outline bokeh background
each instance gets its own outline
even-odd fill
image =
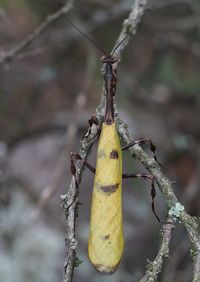
[[[6,282],[61,282],[64,259],[64,215],[60,205],[60,194],[65,194],[70,182],[69,152],[79,150],[79,141],[88,129],[87,121],[94,112],[99,102],[103,82],[100,70],[100,53],[94,46],[83,38],[69,23],[66,18],[62,18],[52,25],[26,50],[12,62],[0,66],[0,280]],[[138,27],[137,34],[124,51],[118,72],[118,81],[116,98],[120,116],[128,125],[135,138],[150,137],[156,145],[159,158],[169,169],[166,173],[174,183],[173,187],[178,198],[191,215],[199,216],[199,187],[200,97],[200,4],[198,0],[150,1],[144,16]],[[95,271],[88,261],[87,252],[87,244],[91,195],[93,182],[93,176],[85,170],[81,185],[79,216],[77,222],[78,256],[83,262],[75,270],[74,281],[114,282],[125,281],[137,281],[144,274],[147,261],[154,258],[159,247],[161,226],[156,220],[151,210],[150,184],[142,180],[125,180],[123,186],[123,202],[125,245],[124,256],[117,272],[110,276],[103,276]],[[109,1],[86,0],[75,2],[74,8],[69,16],[72,21],[106,50],[111,50],[118,35],[123,21],[128,14],[133,1],[127,0]],[[39,0],[0,0],[0,56],[21,41],[30,33],[50,14],[61,8],[65,1]],[[192,280],[192,259],[190,255],[190,245],[184,228],[178,224],[172,235],[170,258],[166,262],[158,281],[173,282],[187,282]],[[143,167],[125,152],[123,156],[124,172],[145,172]],[[166,206],[160,193],[157,188],[156,210],[163,220],[166,214]],[[96,144],[89,158],[90,163],[95,164]]]

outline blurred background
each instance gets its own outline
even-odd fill
[[[65,194],[71,179],[69,156],[70,151],[79,151],[79,141],[88,129],[87,121],[91,116],[99,103],[103,80],[100,71],[100,52],[79,34],[68,22],[66,18],[62,18],[48,28],[34,43],[12,62],[0,66],[0,280],[6,282],[61,282],[64,259],[64,213],[60,206],[60,194]],[[196,0],[165,0],[154,1],[150,0],[144,16],[138,27],[137,33],[124,52],[118,71],[118,81],[116,98],[120,116],[128,125],[135,139],[142,137],[151,137],[157,147],[158,158],[169,168],[167,175],[174,182],[173,187],[178,198],[191,215],[199,216],[199,180],[200,104],[200,3]],[[150,183],[142,180],[123,180],[123,201],[125,248],[123,259],[116,273],[110,276],[103,276],[95,271],[88,260],[87,251],[91,195],[94,177],[85,169],[81,185],[79,216],[77,223],[77,234],[78,242],[77,255],[83,262],[75,270],[74,281],[116,282],[123,281],[138,281],[144,273],[147,260],[153,260],[159,247],[161,226],[157,221],[151,210]],[[128,15],[133,1],[128,0],[108,1],[76,1],[69,17],[74,23],[109,52],[112,48],[121,28],[123,21]],[[39,0],[0,0],[0,56],[22,40],[44,21],[45,17],[61,8],[65,1]],[[190,255],[190,245],[184,228],[178,224],[172,235],[170,259],[166,261],[158,281],[187,282],[192,280],[192,259]],[[125,152],[123,156],[124,172],[145,172],[143,167]],[[164,220],[167,210],[161,194],[157,188],[156,209],[158,214]],[[89,158],[90,163],[95,165],[96,144]]]

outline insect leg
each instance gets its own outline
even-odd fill
[[[143,139],[136,140],[131,142],[123,147],[122,146],[122,150],[126,150],[133,146],[137,144],[141,144],[142,145],[146,143],[149,143],[150,147],[151,152],[152,151],[154,159],[162,168],[166,169],[158,160],[156,154],[156,147],[152,141],[151,139],[147,138],[141,138]]]
[[[82,160],[82,158],[79,154],[71,152],[70,155],[71,168],[71,172],[74,177],[75,181],[76,193],[77,196],[77,192],[79,187],[79,180],[77,179],[76,172],[75,160]],[[95,174],[96,169],[92,167],[87,161],[83,161],[85,165],[91,172]],[[73,201],[68,205],[67,209],[70,209],[68,208],[72,206],[71,205],[75,203],[77,200],[76,196],[75,196]],[[81,204],[79,201],[78,204]],[[67,199],[62,200],[64,201]]]
[[[89,120],[88,119],[89,126],[88,135],[90,135],[91,134],[92,126],[95,125],[98,127],[97,135],[99,136],[100,135],[100,131],[99,122],[96,116],[94,115],[93,114]]]
[[[152,198],[151,204],[152,210],[157,220],[160,222],[160,219],[156,212],[155,208],[155,204],[154,202],[156,195],[155,183],[154,176],[149,174],[122,174],[122,178],[143,178],[151,180],[151,200]]]
[[[78,181],[76,175],[76,169],[74,161],[75,158],[74,157],[75,154],[74,153],[70,153],[70,157],[71,167],[71,172],[75,179],[75,184],[77,189],[78,187]]]
[[[73,175],[77,174],[76,173],[76,171],[74,163],[74,159],[79,160],[81,160],[83,161],[84,164],[94,175],[96,171],[96,169],[86,161],[83,160],[82,159],[82,158],[79,154],[75,153],[71,153],[71,170]],[[75,170],[75,174],[73,173]]]

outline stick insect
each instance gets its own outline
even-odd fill
[[[157,219],[160,220],[155,211],[154,200],[156,194],[154,184],[154,179],[152,175],[146,174],[126,174],[122,173],[122,150],[126,150],[136,144],[140,144],[149,143],[151,151],[153,152],[154,159],[158,162],[155,152],[156,148],[150,139],[145,138],[131,142],[122,148],[117,130],[114,113],[114,98],[116,91],[117,74],[113,64],[118,63],[119,57],[116,52],[119,47],[129,34],[120,42],[110,54],[108,54],[78,28],[74,24],[70,22],[79,32],[96,46],[105,55],[101,58],[101,62],[105,65],[104,79],[106,96],[106,107],[104,120],[100,127],[101,132],[99,138],[97,153],[96,169],[90,165],[87,161],[84,161],[85,166],[95,175],[93,190],[91,209],[90,229],[89,233],[88,250],[89,259],[93,265],[99,272],[111,274],[116,270],[120,262],[123,252],[124,245],[123,232],[122,207],[122,178],[132,178],[141,177],[151,180],[152,209]],[[76,168],[73,160],[82,160],[81,156],[75,153],[71,153],[71,170],[76,180],[77,187],[79,184],[76,178]],[[94,116],[89,121],[90,129],[94,123],[98,125],[98,119]]]

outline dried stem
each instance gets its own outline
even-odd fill
[[[140,281],[140,282],[157,281],[158,275],[161,271],[163,263],[164,258],[167,258],[169,255],[169,246],[171,239],[171,234],[172,230],[174,227],[174,221],[173,219],[169,217],[166,222],[163,226],[162,231],[162,240],[160,248],[156,257],[153,262],[149,262],[148,264],[146,273]]]

